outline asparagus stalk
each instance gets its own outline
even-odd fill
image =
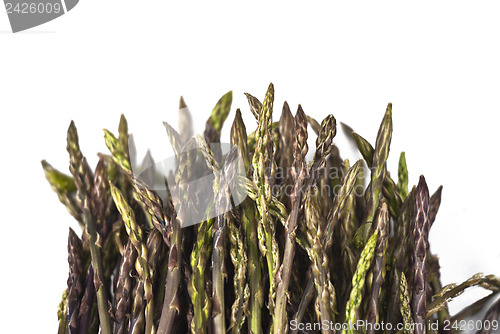
[[[335,320],[334,313],[336,310],[336,300],[334,287],[331,281],[328,260],[324,246],[323,241],[325,237],[325,221],[320,215],[318,205],[318,189],[314,187],[309,189],[306,193],[305,208],[305,213],[307,229],[307,237],[311,247],[307,250],[312,263],[312,270],[317,297],[315,307],[320,319],[322,323],[330,323]],[[329,328],[322,328],[322,333],[333,333],[333,329]]]
[[[129,330],[128,333],[133,334],[138,334],[145,333],[144,328],[145,330],[145,317],[144,310],[145,312],[144,297],[144,285],[140,283],[140,279],[141,278],[137,277],[134,289],[132,294],[134,298],[132,308]]]
[[[165,290],[165,295],[158,330],[158,334],[164,334],[171,333],[173,329],[176,314],[180,313],[180,305],[178,293],[181,277],[182,251],[182,222],[187,216],[187,203],[182,203],[179,208],[174,208],[179,211],[178,215],[174,209],[170,214],[171,226],[169,257]],[[192,167],[193,151],[187,151],[179,155],[178,168],[176,172],[176,181],[182,193],[187,194],[186,190],[187,184],[179,181],[189,179]],[[191,147],[191,143],[195,140],[191,139],[186,143],[185,147]]]
[[[346,306],[345,320],[347,325],[348,325],[346,330],[342,330],[342,333],[352,334],[354,333],[353,329],[356,321],[358,308],[361,304],[362,296],[362,291],[365,283],[366,275],[370,267],[376,248],[378,231],[376,230],[368,240],[360,256],[356,269],[356,271],[352,279],[352,287],[349,299]]]
[[[214,333],[226,333],[225,324],[224,279],[226,275],[225,270],[225,240],[226,218],[222,215],[218,215],[213,225],[213,242],[214,246],[212,254],[213,274],[213,292],[212,317]],[[213,109],[211,115],[207,121],[204,134],[205,140],[198,136],[198,144],[207,162],[208,167],[213,171],[214,175],[219,175],[219,168],[218,162],[222,159],[221,147],[212,143],[220,143],[220,133],[229,113],[232,101],[232,92],[227,92],[217,103]],[[216,206],[219,210],[225,212],[229,206],[229,196],[225,189],[219,189],[219,184],[220,180],[215,180],[214,189],[218,195],[216,199]],[[212,144],[212,150],[208,147],[208,143]]]
[[[429,215],[429,194],[424,176],[421,176],[416,192],[415,203],[415,208],[416,214],[414,232],[413,230],[414,246],[413,283],[412,305],[413,317],[416,325],[415,330],[416,334],[426,334],[426,315],[427,311],[426,300],[426,292],[427,286],[426,281],[427,265],[426,261],[428,245],[428,234],[430,226]]]
[[[246,93],[245,92],[245,96],[246,96],[250,106],[250,110],[258,122],[260,115],[259,117],[262,107],[262,103],[255,97],[250,94]]]
[[[293,144],[293,152],[294,160],[292,166],[292,180],[294,183],[293,191],[291,195],[291,200],[292,210],[285,224],[286,238],[283,262],[279,270],[278,275],[280,279],[278,282],[276,300],[275,318],[276,322],[274,329],[274,333],[285,333],[287,326],[286,308],[287,300],[286,295],[291,278],[293,260],[295,252],[295,241],[300,207],[302,203],[303,183],[308,174],[305,158],[308,150],[307,141],[307,121],[306,116],[300,105],[294,120],[294,130],[295,136]]]
[[[182,259],[181,248],[182,236],[180,220],[173,216],[172,219],[172,233],[170,242],[171,246],[169,250],[169,258],[167,275],[164,301],[161,314],[160,322],[158,328],[158,334],[164,334],[171,333],[174,324],[175,316],[179,311],[178,291],[180,283],[181,273],[181,269],[180,267]]]
[[[258,191],[256,202],[259,220],[258,225],[258,230],[259,248],[266,259],[269,278],[269,290],[268,305],[270,313],[274,316],[275,284],[275,276],[279,267],[279,251],[274,234],[274,225],[272,220],[268,213],[271,200],[271,183],[269,170],[273,171],[273,143],[271,137],[272,112],[274,97],[274,86],[270,84],[262,107],[260,111],[257,130],[256,131],[256,149],[252,161],[252,165],[254,169],[253,176],[253,182]],[[273,328],[273,319],[270,323],[270,328]]]
[[[233,287],[234,285],[235,300],[232,306],[231,316],[229,329],[231,330],[231,333],[236,334],[241,332],[245,319],[245,315],[248,311],[248,302],[250,295],[249,285],[247,283],[247,274],[248,262],[246,245],[243,238],[241,226],[237,226],[235,217],[231,217],[228,221],[230,248],[230,257],[234,267],[235,273]]]
[[[177,159],[180,153],[181,155],[181,151],[185,144],[181,139],[180,135],[169,123],[165,122],[163,122],[164,125],[172,147],[175,155],[176,155]]]
[[[207,124],[210,124],[217,132],[220,135],[223,125],[229,114],[232,102],[232,91],[230,91],[220,98],[216,105],[213,109],[209,118],[207,121]]]
[[[233,265],[241,271],[246,270],[246,275],[248,278],[248,291],[249,295],[246,301],[246,308],[249,309],[248,333],[261,333],[262,329],[261,324],[261,313],[263,298],[260,276],[261,272],[260,260],[258,254],[258,249],[254,219],[254,204],[246,200],[242,205],[241,209],[235,212],[240,213],[239,220],[241,229],[238,243],[238,236],[231,238],[233,246],[236,242],[238,247],[243,253],[238,252],[232,256],[233,264],[235,255],[242,260],[246,258],[246,268],[243,267],[243,261]],[[245,170],[248,171],[249,167],[247,139],[246,128],[243,122],[240,110],[238,108],[231,129],[230,141],[232,145],[236,146],[240,151],[245,166]],[[235,280],[235,291],[236,289],[236,284],[241,284],[243,283]],[[237,319],[233,320],[236,324]],[[232,328],[239,328],[235,326]]]
[[[450,284],[443,287],[441,291],[437,293],[432,301],[428,306],[426,316],[428,318],[441,309],[446,305],[447,301],[458,296],[464,292],[468,288],[475,286],[480,286],[486,289],[490,290],[495,293],[500,292],[500,282],[498,278],[492,275],[486,275],[486,276],[481,273],[477,273],[467,280],[460,284]]]
[[[215,219],[213,230],[213,243],[214,247],[212,253],[212,266],[213,264],[212,274],[213,290],[212,295],[213,299],[212,303],[212,320],[214,333],[225,333],[225,307],[224,288],[225,266],[224,262],[225,252],[225,241],[226,219],[224,213],[220,213]],[[212,170],[215,175],[219,175],[220,167],[212,151],[208,146],[206,142],[201,136],[197,136],[198,144],[206,160],[207,164]],[[219,212],[227,212],[223,209],[227,206],[229,199],[229,194],[223,189],[219,189],[220,181],[217,176],[213,185],[216,195],[216,207]]]
[[[181,145],[183,145],[192,137],[193,133],[193,123],[191,114],[189,109],[182,96],[181,97],[179,103],[179,109],[178,113],[179,117],[179,122],[178,120]]]
[[[307,308],[314,297],[314,292],[315,288],[314,283],[314,279],[312,275],[312,269],[307,272],[307,282],[297,311],[294,317],[295,323],[302,323],[304,316],[306,312]],[[295,334],[298,332],[297,328],[290,333]]]
[[[133,290],[134,281],[132,277],[135,263],[137,258],[137,252],[130,238],[124,249],[120,266],[115,295],[115,306],[116,310],[115,315],[116,321],[114,329],[114,334],[126,334],[129,324],[128,314],[130,314],[132,306],[133,296],[132,294]]]
[[[211,250],[209,246],[212,241],[211,229],[215,219],[210,219],[197,225],[197,239],[191,254],[191,265],[192,273],[191,278],[188,283],[188,289],[193,305],[194,311],[191,323],[191,333],[205,333],[208,329],[208,319],[211,309],[211,301],[206,290],[205,269],[211,254]]]
[[[497,296],[497,293],[493,292],[486,296],[467,306],[450,318],[450,323],[452,324],[456,322],[459,322],[464,319],[468,317],[472,316],[476,314],[487,304],[495,297]]]
[[[413,334],[413,322],[411,313],[410,298],[406,277],[404,273],[401,273],[400,288],[400,308],[403,319],[404,326],[403,331],[406,334]]]
[[[67,209],[70,214],[77,220],[80,225],[80,227],[84,228],[82,215],[80,206],[78,204],[75,195],[77,189],[73,178],[59,171],[53,167],[46,161],[42,159],[42,166],[44,170],[45,176],[51,186],[53,190],[57,195],[60,201]]]
[[[397,186],[390,176],[387,172],[383,181],[383,194],[389,201],[389,207],[391,214],[395,217],[399,216],[402,203],[401,195],[398,192]],[[371,144],[365,139],[358,134],[353,131],[350,127],[342,123],[343,128],[347,130],[347,134],[353,139],[357,146],[364,159],[369,167],[373,169],[374,165],[374,160],[375,150]],[[392,109],[392,105],[390,104]],[[387,110],[386,115],[387,117]],[[380,129],[379,132],[380,135]]]
[[[84,279],[83,272],[83,247],[81,241],[73,230],[70,227],[69,231],[68,244],[68,258],[70,273],[68,280],[68,301],[67,312],[68,330],[69,334],[78,333],[79,325],[79,317],[78,317],[80,305],[80,301],[82,296]]]
[[[264,298],[261,268],[261,262],[259,254],[258,242],[256,226],[256,220],[255,216],[256,208],[253,201],[245,201],[243,204],[243,208],[242,223],[244,227],[245,235],[249,250],[249,257],[248,266],[250,285],[250,304],[249,326],[248,334],[262,334],[262,311]]]
[[[428,252],[428,266],[430,270],[429,275],[429,294],[434,295],[438,293],[442,290],[442,285],[440,275],[440,271],[439,258],[431,253],[429,245]],[[440,186],[434,194],[430,197],[429,210],[429,221],[431,228],[434,222],[441,202],[441,198],[442,186]],[[450,315],[447,304],[443,308],[438,311],[438,315],[439,327],[443,333],[449,333],[452,331],[446,329],[445,324],[448,321],[450,321]],[[432,299],[432,297],[427,299]]]
[[[401,152],[399,161],[398,170],[398,179],[397,188],[402,200],[404,201],[408,194],[408,173],[405,155],[405,152]]]
[[[153,307],[154,303],[153,294],[153,290],[151,278],[151,269],[148,263],[148,250],[143,239],[144,232],[143,231],[136,221],[134,212],[126,201],[119,189],[110,182],[111,193],[116,206],[122,217],[128,235],[138,254],[136,265],[136,269],[141,278],[143,286],[146,303],[145,316],[146,326],[144,332],[148,334],[153,332],[153,328],[154,312]]]
[[[400,245],[410,245],[413,239],[413,233],[412,222],[414,214],[415,200],[415,186],[406,198],[401,210],[401,213],[397,219],[397,224],[394,225],[395,229],[393,241],[389,243],[388,254],[393,254],[388,258],[391,259],[389,264],[393,273],[402,272],[406,275],[410,274],[412,264],[411,259],[412,255],[408,247],[400,247]],[[394,324],[399,310],[398,301],[392,297],[388,302],[386,322]],[[400,289],[400,280],[394,277],[389,277],[390,295],[396,295]]]
[[[429,210],[429,214],[430,226],[431,224],[431,227],[435,220],[440,206],[441,200],[441,196],[443,187],[441,185],[431,197],[430,199]]]
[[[68,289],[65,289],[63,293],[61,301],[58,307],[57,313],[59,325],[58,326],[58,334],[64,334],[68,332],[68,319],[67,315],[68,307]]]
[[[371,174],[371,182],[369,186],[370,191],[367,203],[367,211],[365,220],[367,224],[371,224],[373,222],[382,191],[386,172],[386,161],[388,157],[390,144],[392,136],[392,104],[389,103],[383,120],[378,133],[373,158],[373,163],[371,166],[372,173]]]
[[[373,334],[375,331],[375,324],[379,322],[379,297],[385,276],[385,258],[388,239],[389,217],[387,205],[385,201],[382,201],[381,208],[380,206],[377,221],[377,231],[379,236],[376,249],[376,254],[373,268],[372,269],[372,275],[373,273],[371,296],[370,295],[368,314],[368,322],[373,325],[368,327],[367,334]]]
[[[291,176],[289,177],[290,172],[294,159],[294,139],[296,135],[294,124],[295,122],[290,110],[288,103],[285,100],[283,107],[281,116],[279,122],[279,132],[280,136],[279,149],[278,163],[281,170],[282,177],[280,179],[280,186],[282,189],[287,186],[292,184]],[[292,205],[289,201],[289,196],[286,192],[282,194],[281,201],[285,203],[288,208]]]
[[[88,269],[86,274],[85,285],[85,291],[81,300],[79,312],[79,334],[85,334],[89,333],[89,329],[92,318],[92,312],[93,306],[95,299],[95,290],[93,278],[94,278],[94,270],[91,264]]]
[[[111,328],[110,317],[108,311],[108,299],[105,285],[104,284],[104,276],[101,252],[101,238],[97,233],[94,219],[91,214],[91,209],[92,203],[91,192],[93,188],[93,176],[86,160],[80,151],[77,131],[73,121],[68,130],[67,145],[67,149],[70,156],[70,170],[73,175],[78,192],[78,195],[82,203],[82,212],[84,224],[89,238],[89,245],[94,271],[94,284],[96,291],[101,329],[103,334],[111,334]]]

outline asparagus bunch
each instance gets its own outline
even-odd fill
[[[57,312],[59,320],[58,333],[262,333],[446,333],[446,325],[472,315],[491,303],[484,320],[493,323],[500,315],[499,301],[492,302],[500,290],[500,279],[491,275],[478,274],[461,284],[441,285],[439,263],[429,244],[429,231],[436,219],[441,201],[442,186],[431,197],[423,175],[416,187],[410,188],[405,153],[401,153],[396,178],[392,178],[387,165],[392,137],[392,104],[387,105],[374,145],[346,125],[344,129],[364,158],[354,163],[342,159],[335,143],[336,119],[330,114],[321,123],[306,114],[299,104],[294,116],[285,101],[279,122],[273,122],[274,87],[271,83],[262,101],[247,93],[250,111],[256,121],[255,130],[247,134],[241,111],[237,109],[231,128],[229,151],[221,145],[221,131],[231,111],[232,93],[227,93],[218,101],[207,120],[203,136],[193,136],[192,117],[183,98],[179,105],[179,131],[165,121],[165,128],[178,162],[175,172],[162,176],[154,167],[153,157],[148,154],[143,163],[151,168],[140,176],[134,172],[134,156],[126,118],[121,117],[117,136],[105,129],[105,141],[110,153],[99,155],[99,162],[93,172],[79,147],[77,129],[72,121],[68,130],[69,176],[42,161],[46,177],[59,199],[82,227],[81,236],[70,229],[68,241],[69,278]],[[448,311],[448,302],[471,286],[478,286],[492,293],[453,316]],[[308,138],[316,134],[316,143],[312,158],[308,160]],[[209,181],[195,187],[191,181],[198,178]],[[480,334],[491,333],[494,326],[479,329]],[[153,181],[163,179],[161,190]],[[385,328],[377,327],[381,323],[393,325]]]

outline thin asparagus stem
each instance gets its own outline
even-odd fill
[[[314,297],[314,279],[311,270],[308,270],[307,281],[297,312],[294,317],[295,323],[302,323],[305,313],[309,305]],[[290,332],[293,334],[298,332],[297,328]]]
[[[130,239],[125,247],[120,266],[115,295],[116,305],[116,310],[115,314],[116,320],[114,332],[116,334],[125,334],[129,325],[129,320],[127,316],[131,311],[133,298],[132,294],[134,281],[132,276],[137,256],[137,252]]]
[[[85,291],[81,300],[79,312],[79,334],[84,334],[89,333],[89,329],[92,318],[92,311],[95,298],[95,290],[93,278],[94,278],[94,272],[91,264],[88,269],[86,274],[85,285]]]
[[[402,200],[404,201],[408,194],[408,173],[405,155],[405,152],[401,152],[399,161],[398,170],[398,179],[397,188]]]
[[[169,261],[168,266],[164,301],[161,314],[160,321],[158,328],[158,334],[164,334],[171,333],[173,328],[176,315],[180,312],[180,303],[178,294],[181,277],[182,251],[182,221],[186,219],[188,214],[187,209],[187,203],[181,203],[180,207],[170,213],[172,228],[172,233],[170,237]],[[194,151],[188,150],[179,155],[178,168],[176,172],[176,183],[179,187],[182,194],[187,194],[187,183],[179,181],[190,178]],[[186,143],[185,147],[191,147],[192,143],[195,139],[191,139]],[[179,210],[178,215],[176,210]]]
[[[245,315],[248,311],[248,302],[250,295],[250,290],[246,280],[248,264],[246,244],[245,245],[242,233],[241,226],[236,226],[236,220],[232,216],[228,221],[229,236],[230,244],[230,257],[235,269],[234,286],[235,300],[232,306],[230,325],[228,329],[234,334],[240,333],[245,320]]]
[[[334,287],[331,281],[328,260],[322,239],[325,237],[325,221],[320,215],[317,202],[318,192],[317,188],[313,187],[308,189],[306,194],[305,209],[305,213],[307,229],[307,237],[311,247],[307,250],[312,263],[312,270],[317,298],[315,306],[321,322],[330,323],[335,320],[334,313],[336,310],[336,300]],[[322,328],[322,333],[333,333],[332,328]]]
[[[413,334],[413,322],[411,313],[410,298],[406,277],[404,273],[401,273],[400,288],[400,304],[401,304],[400,308],[403,319],[404,326],[403,330],[405,334]]]
[[[83,220],[81,210],[77,202],[75,195],[77,189],[73,178],[57,170],[44,160],[42,160],[42,166],[44,170],[45,176],[51,186],[53,190],[57,195],[60,201],[67,209],[70,214],[77,220],[80,225],[80,227],[84,228],[83,224]]]
[[[70,272],[68,280],[67,315],[68,327],[69,333],[78,333],[79,325],[79,316],[78,318],[81,296],[82,298],[84,280],[83,271],[83,247],[81,241],[73,230],[70,227],[69,231],[68,244],[68,260]]]
[[[68,332],[68,318],[67,314],[68,308],[68,289],[65,289],[63,293],[61,301],[58,307],[57,313],[59,325],[58,326],[58,334],[64,334]]]
[[[253,181],[258,191],[256,202],[259,216],[258,231],[259,247],[266,259],[269,278],[269,289],[268,306],[270,314],[274,315],[275,285],[275,277],[279,264],[279,251],[274,234],[274,223],[268,213],[268,209],[271,199],[270,175],[268,170],[273,170],[274,161],[272,161],[273,153],[273,143],[271,139],[271,133],[272,113],[274,97],[274,86],[270,84],[262,107],[259,116],[259,123],[256,132],[256,152],[253,157],[252,163],[254,170],[253,177]],[[273,319],[269,327],[273,328]]]
[[[295,136],[293,144],[293,152],[294,160],[292,166],[292,179],[294,183],[294,187],[291,196],[292,211],[285,224],[285,228],[287,236],[285,246],[283,261],[278,273],[279,280],[278,281],[276,300],[275,318],[276,322],[274,329],[274,333],[284,333],[287,327],[286,316],[286,307],[287,299],[286,295],[290,281],[293,260],[295,252],[295,241],[299,210],[302,203],[303,183],[308,173],[305,158],[308,150],[307,141],[307,121],[306,116],[300,105],[294,120],[294,130]]]
[[[376,248],[378,231],[376,230],[369,239],[362,251],[356,269],[356,271],[352,279],[352,288],[349,299],[346,306],[345,320],[347,325],[348,325],[346,330],[342,330],[342,333],[353,334],[353,328],[356,321],[358,308],[361,304],[362,296],[362,291],[365,283],[366,275],[370,267]]]
[[[415,330],[416,334],[426,334],[426,315],[427,311],[426,300],[427,283],[426,285],[427,261],[426,263],[428,244],[428,232],[430,227],[429,214],[429,194],[424,176],[421,176],[416,192],[415,203],[416,216],[415,221],[415,225],[413,233],[414,241],[414,247],[413,282],[412,307],[414,321],[416,325]]]
[[[371,334],[375,333],[375,324],[379,323],[379,298],[384,281],[385,275],[385,258],[388,239],[389,221],[389,217],[387,205],[385,201],[383,201],[379,210],[377,221],[377,229],[379,237],[376,249],[376,254],[373,268],[372,269],[372,275],[373,273],[371,296],[370,295],[368,314],[368,322],[372,324],[367,330],[367,334]]]
[[[392,136],[392,104],[389,103],[383,120],[378,133],[373,158],[373,163],[371,167],[372,172],[371,177],[370,191],[367,203],[367,215],[365,219],[366,223],[371,224],[375,217],[375,213],[377,209],[384,182],[386,170],[386,161],[389,153],[389,149]]]
[[[101,240],[97,233],[94,219],[91,214],[91,192],[93,188],[93,175],[87,162],[80,150],[77,131],[73,121],[68,130],[67,145],[67,149],[70,156],[70,170],[73,175],[78,192],[78,195],[82,204],[82,210],[83,220],[89,239],[89,245],[94,273],[94,284],[96,291],[100,323],[103,334],[111,334],[111,328],[110,317],[108,311],[108,299],[105,285],[104,284],[104,276],[101,252]]]
[[[137,224],[134,212],[126,201],[119,189],[110,182],[111,193],[116,206],[122,217],[128,235],[138,254],[136,265],[136,269],[141,278],[143,286],[146,304],[145,315],[145,333],[149,334],[153,332],[153,322],[154,318],[153,307],[154,303],[151,276],[151,269],[148,263],[148,250],[143,240],[144,233],[141,227]]]

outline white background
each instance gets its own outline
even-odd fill
[[[432,251],[440,256],[443,284],[461,281],[479,271],[500,275],[499,182],[497,170],[499,136],[497,115],[500,110],[500,24],[498,7],[486,2],[438,4],[434,2],[403,5],[399,2],[361,3],[346,5],[242,3],[168,5],[165,1],[83,0],[71,12],[58,19],[23,33],[11,34],[6,14],[0,12],[0,59],[1,235],[2,273],[0,277],[2,326],[12,327],[7,332],[25,332],[35,328],[44,333],[56,332],[56,310],[66,283],[68,269],[66,247],[68,226],[77,227],[44,178],[40,160],[46,159],[57,168],[67,171],[66,130],[71,120],[76,120],[82,149],[94,167],[97,152],[106,152],[102,128],[116,131],[120,114],[125,114],[140,147],[168,147],[162,121],[176,125],[178,98],[183,95],[195,117],[199,133],[210,110],[221,95],[230,90],[234,93],[231,121],[236,107],[242,108],[248,129],[253,132],[254,124],[243,94],[247,92],[262,98],[271,80],[276,87],[275,120],[280,116],[282,102],[286,99],[294,110],[299,102],[306,112],[320,120],[329,113],[351,126],[373,143],[387,103],[393,102],[394,136],[387,168],[396,176],[399,151],[406,151],[411,184],[417,183],[419,174],[425,174],[431,193],[440,185],[444,185],[442,205],[430,235]],[[344,158],[358,159],[340,131],[337,140]],[[467,293],[451,306],[453,312],[479,296]]]

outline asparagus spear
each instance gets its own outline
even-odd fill
[[[391,214],[395,217],[399,216],[402,203],[401,195],[398,192],[397,186],[390,176],[387,172],[383,183],[383,194],[389,201],[389,207]],[[353,131],[350,127],[342,123],[341,123],[343,127],[346,131],[349,136],[354,140],[358,148],[364,159],[369,167],[373,169],[374,165],[374,158],[375,150],[371,144],[365,139],[358,134]],[[380,135],[380,128],[379,133]],[[391,108],[392,111],[392,105]]]
[[[225,333],[224,279],[225,275],[225,265],[224,261],[225,253],[225,239],[226,219],[222,215],[218,215],[210,226],[203,224],[198,227],[202,238],[204,239],[209,230],[208,227],[212,227],[213,240],[214,246],[212,254],[213,270],[213,296],[212,307],[213,327],[214,333]],[[217,177],[220,168],[218,163],[222,158],[222,153],[220,145],[212,145],[215,143],[220,143],[220,133],[229,113],[232,101],[232,92],[229,92],[218,101],[206,123],[204,135],[204,139],[199,136],[197,138],[198,144],[204,156],[208,166]],[[216,205],[220,211],[226,212],[228,209],[229,197],[225,190],[219,188],[219,182],[221,181],[216,178],[214,185],[214,190],[217,195],[216,201]],[[204,289],[203,282],[199,282],[198,292]],[[207,312],[209,306],[204,302]],[[204,318],[206,315],[199,315]],[[203,251],[203,247],[198,251]],[[207,145],[212,144],[211,148]],[[199,278],[201,281],[201,272]]]
[[[411,312],[410,299],[407,281],[404,273],[401,273],[400,288],[400,302],[401,306],[400,307],[401,313],[403,317],[404,327],[403,332],[406,334],[413,334],[413,322]],[[397,272],[394,273],[397,274]]]
[[[181,145],[185,144],[193,134],[193,123],[191,114],[189,109],[182,96],[181,97],[179,103],[179,113],[178,111],[179,119],[179,131],[180,135]]]
[[[302,203],[303,183],[308,174],[305,158],[308,150],[307,141],[307,123],[306,116],[300,105],[294,120],[294,129],[295,136],[293,144],[293,150],[294,160],[292,166],[292,180],[294,183],[293,191],[291,195],[291,200],[292,210],[285,224],[285,230],[287,235],[283,260],[283,263],[280,268],[278,274],[279,279],[277,289],[275,317],[276,321],[274,329],[274,333],[284,333],[287,327],[286,316],[286,305],[287,301],[286,294],[289,286],[295,249],[295,241],[299,210]]]
[[[68,293],[68,289],[66,288],[63,293],[61,301],[58,307],[57,313],[59,325],[58,328],[58,334],[64,334],[68,332],[68,320],[67,315]]]
[[[368,240],[360,256],[356,269],[356,271],[352,279],[352,287],[349,299],[346,306],[345,316],[346,324],[348,325],[346,330],[342,330],[342,333],[352,334],[354,333],[353,329],[357,317],[356,315],[362,299],[362,291],[365,283],[366,275],[370,267],[376,248],[378,231],[376,230]]]
[[[259,248],[266,259],[269,278],[269,289],[268,306],[271,314],[274,314],[275,286],[275,277],[279,264],[279,251],[274,234],[274,223],[268,213],[271,199],[271,186],[270,174],[269,170],[273,170],[274,161],[272,161],[273,153],[273,143],[271,139],[271,135],[272,113],[274,97],[274,86],[270,84],[262,107],[260,111],[256,136],[257,143],[255,153],[252,160],[252,165],[254,169],[253,178],[254,185],[258,189],[258,193],[256,201],[259,219],[258,226],[258,230]],[[273,320],[271,320],[270,327],[273,328]]]
[[[250,110],[256,119],[258,124],[259,119],[260,115],[259,117],[262,107],[262,103],[255,97],[248,93],[245,93],[245,97],[246,96],[250,106]]]
[[[67,145],[67,149],[70,156],[70,170],[73,175],[78,192],[78,195],[82,203],[82,212],[84,224],[89,238],[89,244],[94,272],[94,285],[96,289],[100,323],[103,334],[111,334],[111,328],[110,317],[108,311],[108,299],[104,279],[103,265],[102,263],[100,237],[97,233],[94,218],[91,214],[92,199],[90,198],[93,187],[93,175],[87,162],[80,150],[77,131],[73,121],[68,130]]]
[[[261,272],[260,260],[258,254],[258,249],[255,225],[253,222],[254,212],[254,204],[247,200],[242,203],[241,209],[236,211],[239,215],[240,229],[240,235],[230,239],[233,245],[237,243],[237,248],[244,251],[242,253],[238,252],[231,257],[234,264],[234,257],[242,260],[246,257],[247,268],[243,268],[244,261],[240,261],[234,266],[242,271],[246,269],[248,280],[248,300],[246,301],[249,314],[248,329],[249,333],[261,333],[262,329],[261,324],[261,319],[262,299],[263,297],[260,278]],[[243,122],[240,110],[238,108],[231,129],[231,144],[236,146],[240,150],[246,170],[248,172],[249,166],[246,128]],[[239,281],[235,281],[235,291],[236,289],[236,284],[243,284]],[[233,318],[236,324],[237,319]],[[239,328],[236,325],[232,328]],[[245,303],[245,297],[242,302]]]
[[[191,333],[205,333],[208,329],[208,319],[211,309],[211,300],[208,295],[206,289],[205,270],[211,255],[210,245],[212,241],[211,229],[215,219],[208,219],[208,220],[200,223],[197,227],[197,239],[191,254],[191,264],[192,274],[188,283],[188,289],[193,305],[193,318],[191,322]]]
[[[307,274],[307,282],[297,311],[295,315],[293,320],[297,323],[302,323],[307,308],[310,303],[314,297],[314,279],[312,275],[312,269],[310,269]],[[297,333],[298,329],[297,328],[290,333],[294,334]]]
[[[143,240],[144,233],[142,229],[137,223],[134,212],[127,202],[118,188],[110,182],[111,195],[112,195],[116,206],[122,217],[128,235],[137,252],[136,270],[140,277],[143,285],[144,293],[144,297],[146,301],[146,311],[145,315],[146,319],[146,327],[145,332],[148,334],[153,332],[153,322],[154,318],[153,307],[154,303],[153,296],[153,285],[151,281],[151,269],[148,263],[148,250],[145,243]]]
[[[318,205],[318,193],[317,188],[313,187],[308,189],[306,193],[305,208],[305,213],[307,229],[307,237],[311,247],[307,250],[312,263],[312,270],[317,297],[315,308],[321,322],[330,323],[335,320],[334,313],[336,310],[336,304],[335,291],[332,283],[331,283],[328,259],[323,242],[326,227],[324,219],[320,215]],[[322,328],[322,333],[333,333],[332,328]]]
[[[413,316],[416,325],[415,330],[416,334],[426,334],[426,315],[427,311],[426,300],[426,292],[427,286],[426,281],[427,265],[426,261],[428,245],[428,234],[430,226],[429,215],[429,194],[424,176],[421,176],[416,192],[415,201],[415,208],[416,214],[414,232],[413,230],[414,248],[413,281],[412,308]]]
[[[92,319],[92,311],[95,298],[94,275],[94,271],[92,265],[90,265],[87,271],[85,281],[85,290],[82,298],[80,303],[79,314],[79,334],[85,334],[89,333],[90,324]]]
[[[439,310],[446,305],[447,301],[458,296],[464,292],[468,288],[475,286],[480,286],[486,289],[490,290],[495,293],[500,292],[500,279],[492,275],[486,275],[486,276],[481,273],[477,273],[465,281],[460,284],[451,284],[447,285],[440,291],[435,295],[433,301],[428,305],[427,310],[426,317],[430,317]]]
[[[388,239],[389,221],[389,217],[387,205],[385,201],[382,201],[381,208],[380,206],[377,221],[377,231],[379,236],[376,249],[376,254],[373,268],[372,269],[373,276],[371,293],[368,312],[368,322],[373,325],[368,327],[367,334],[373,334],[375,331],[375,324],[379,322],[379,297],[385,276],[385,258]]]
[[[129,239],[123,253],[119,271],[119,275],[117,281],[117,286],[115,294],[115,306],[116,310],[115,315],[116,321],[114,329],[114,334],[123,334],[128,333],[127,331],[129,324],[129,319],[132,306],[133,296],[132,294],[134,285],[133,273],[134,267],[137,257],[137,252],[130,239]]]
[[[408,194],[408,173],[405,155],[405,152],[401,152],[399,161],[398,170],[398,179],[397,188],[402,200],[404,201]]]
[[[67,312],[68,330],[69,334],[78,333],[79,325],[79,319],[78,317],[80,305],[80,300],[82,296],[84,279],[83,272],[83,249],[81,241],[73,230],[70,227],[69,231],[68,244],[68,258],[70,273],[68,280],[68,301]]]
[[[144,297],[144,285],[140,283],[140,279],[141,278],[137,277],[132,295],[134,298],[132,308],[129,330],[128,333],[133,334],[138,334],[145,333],[144,328],[145,330],[145,317],[144,310],[145,312]]]
[[[213,228],[213,243],[214,247],[212,253],[212,266],[213,264],[212,275],[213,288],[212,297],[212,320],[214,333],[225,333],[225,307],[224,288],[225,266],[224,262],[225,252],[225,242],[226,220],[225,213],[229,198],[227,192],[219,187],[221,180],[216,176],[214,184],[214,192],[217,194],[215,200],[216,209],[219,213],[215,220]],[[201,136],[197,136],[198,144],[206,160],[207,164],[212,170],[215,175],[219,175],[220,167],[215,158],[214,154],[205,141]]]
[[[234,267],[235,274],[233,287],[234,285],[235,300],[232,306],[229,330],[234,334],[240,333],[245,321],[245,315],[248,311],[248,303],[250,296],[250,291],[249,286],[247,283],[247,274],[248,262],[246,244],[245,244],[241,227],[236,225],[236,222],[241,220],[239,216],[228,218],[228,224],[230,247],[230,257]],[[235,211],[236,215],[239,211]]]
[[[279,123],[279,132],[280,136],[278,162],[280,177],[277,177],[277,181],[281,190],[282,190],[280,199],[287,207],[291,207],[290,199],[290,195],[287,190],[288,189],[293,186],[293,182],[291,178],[291,169],[294,157],[294,152],[293,145],[296,134],[294,127],[294,118],[291,113],[287,102],[285,101]]]
[[[76,190],[76,186],[73,178],[59,171],[53,167],[46,161],[42,159],[42,166],[44,170],[46,178],[54,191],[57,195],[61,203],[66,207],[68,211],[78,222],[83,229],[83,220],[80,206],[78,205],[77,200],[75,196]]]
[[[467,306],[450,318],[450,323],[452,324],[460,321],[468,317],[472,316],[476,314],[487,304],[495,297],[497,296],[497,293],[493,292],[486,296]]]
[[[182,222],[187,216],[186,205],[181,205],[180,208],[176,208],[170,214],[171,227],[172,231],[169,241],[170,241],[169,258],[165,291],[165,295],[158,330],[158,334],[164,334],[171,333],[173,328],[176,314],[180,313],[180,308],[178,292],[181,278],[182,250]],[[187,151],[179,155],[178,168],[176,172],[176,182],[181,189],[181,193],[187,194],[186,188],[188,184],[179,182],[184,179],[189,179],[191,163],[193,159],[193,151]],[[195,140],[191,139],[186,143],[185,147],[191,147],[191,143]],[[176,210],[180,212],[177,214]]]
[[[367,224],[372,224],[378,204],[380,199],[380,195],[382,192],[386,171],[386,161],[389,153],[389,149],[392,136],[392,104],[389,103],[383,120],[378,133],[373,158],[373,163],[371,166],[372,173],[371,174],[371,182],[369,186],[370,191],[367,203],[367,211],[365,220]]]

